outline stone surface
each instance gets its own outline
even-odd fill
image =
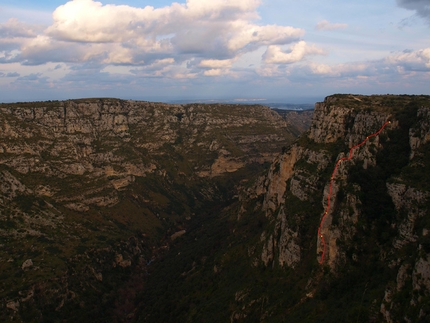
[[[28,259],[25,261],[24,262],[21,267],[23,270],[31,268],[33,266],[33,262],[32,259]]]
[[[301,265],[307,248],[316,249],[318,262],[322,260],[321,255],[325,254],[323,266],[328,268],[335,277],[344,271],[344,267],[362,259],[364,239],[371,239],[365,233],[375,230],[376,225],[390,225],[378,236],[390,239],[390,243],[378,246],[378,264],[397,273],[387,284],[383,297],[374,300],[371,317],[387,322],[414,321],[429,315],[424,304],[430,293],[430,257],[427,238],[429,230],[428,221],[430,195],[427,184],[415,176],[411,179],[407,174],[399,171],[387,179],[376,194],[382,198],[386,196],[393,202],[383,200],[391,221],[386,223],[365,219],[363,197],[366,193],[361,186],[351,180],[352,171],[358,168],[380,172],[382,166],[378,164],[383,154],[390,154],[386,147],[390,141],[399,140],[400,134],[408,137],[410,151],[409,164],[405,166],[406,171],[414,167],[422,167],[428,163],[428,153],[424,150],[430,139],[430,108],[422,105],[416,109],[417,113],[408,125],[409,129],[404,130],[407,119],[397,119],[399,110],[411,105],[409,101],[416,98],[400,97],[337,95],[326,98],[323,102],[316,104],[311,128],[296,142],[275,159],[266,175],[262,175],[253,189],[248,189],[239,213],[239,221],[247,211],[246,206],[254,200],[255,209],[265,213],[270,225],[260,236],[260,247],[249,249],[248,253],[253,259],[253,266],[258,266],[259,261],[267,267],[281,266],[293,269]],[[315,242],[309,242],[308,228],[301,223],[309,225],[308,212],[322,218],[327,207],[329,194],[331,207],[321,226],[321,232],[325,242],[325,247],[315,228]],[[363,142],[367,136],[376,132],[386,121],[390,121],[379,136],[373,137],[352,151],[352,159],[340,163],[332,180],[335,162],[350,155],[349,149]],[[414,314],[399,314],[405,305],[404,301],[414,308]],[[309,287],[308,294],[313,296],[315,290]],[[313,276],[310,281],[319,281],[318,276]],[[428,98],[422,98],[429,106]],[[300,206],[307,208],[305,212]],[[379,214],[381,218],[387,214]]]

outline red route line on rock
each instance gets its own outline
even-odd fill
[[[338,160],[335,165],[331,178],[330,183],[329,193],[327,197],[327,207],[321,220],[318,230],[318,235],[321,239],[323,246],[323,250],[319,264],[323,264],[326,252],[326,247],[327,247],[324,236],[321,234],[321,230],[326,217],[330,209],[331,204],[330,204],[333,186],[334,178],[336,174],[337,170],[339,166],[342,161],[347,161],[351,160],[353,155],[353,151],[366,143],[370,138],[378,135],[391,121],[386,121],[380,129],[376,132],[366,137],[366,139],[349,150],[349,157],[344,157]]]

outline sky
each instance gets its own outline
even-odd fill
[[[430,94],[430,0],[187,0],[176,2],[161,0],[71,0],[0,0],[0,102],[15,102],[100,97],[157,101],[192,100],[261,100],[292,103],[313,103],[335,93],[374,94]]]

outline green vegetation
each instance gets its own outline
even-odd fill
[[[343,106],[351,108],[358,112],[358,111],[373,112],[390,112],[397,115],[399,113],[406,113],[415,107],[428,106],[429,102],[429,96],[425,95],[372,95],[368,96],[349,94],[337,94],[326,97],[329,99],[328,106]]]

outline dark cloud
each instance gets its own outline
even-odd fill
[[[49,84],[48,77],[43,75],[42,73],[30,73],[32,74],[25,75],[17,78],[17,79],[10,83],[10,84],[22,89],[30,89],[30,88],[34,90],[37,89],[46,90],[44,89],[49,88]]]
[[[10,72],[6,74],[5,77],[19,77],[20,75],[19,73],[15,72]]]
[[[107,72],[102,71],[100,66],[100,68],[93,66],[92,67],[87,65],[86,68],[71,69],[71,71],[62,78],[60,82],[63,84],[73,84],[76,86],[85,86],[93,88],[109,88],[113,89],[116,87],[123,87],[127,84],[131,82],[131,76],[119,75],[114,75]]]
[[[430,24],[430,1],[428,0],[397,0],[398,5],[403,8],[410,10],[414,10],[418,16],[422,17],[423,18]]]
[[[2,40],[0,36],[0,52],[11,52],[14,50],[19,50],[20,46],[20,43],[16,41],[3,39]]]
[[[46,77],[42,77],[42,74],[40,73],[31,73],[33,74],[26,75],[18,78],[17,81],[38,81],[42,79],[46,79]]]
[[[19,51],[15,50],[6,50],[2,52],[2,53],[1,52],[1,48],[0,50],[1,55],[2,54],[2,56],[0,56],[0,64],[4,64],[11,63],[20,62]]]

